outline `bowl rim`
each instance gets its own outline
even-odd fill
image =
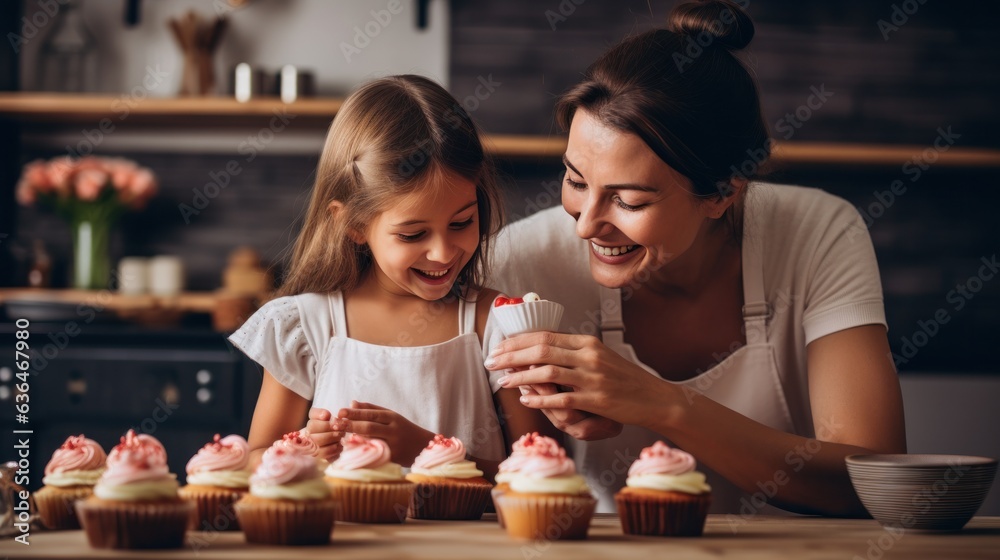
[[[997,465],[998,459],[980,456],[941,454],[854,454],[844,457],[847,465],[882,467],[927,468],[948,468],[956,466],[984,466]]]

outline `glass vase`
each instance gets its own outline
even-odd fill
[[[73,272],[72,284],[74,288],[88,290],[102,290],[109,288],[110,276],[110,258],[109,251],[112,223],[106,219],[97,219],[88,216],[74,218],[72,225],[73,239]]]

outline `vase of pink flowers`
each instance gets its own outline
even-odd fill
[[[40,204],[52,208],[70,223],[73,239],[73,261],[72,286],[81,289],[103,289],[109,286],[111,264],[109,250],[112,229],[119,218],[127,211],[141,209],[157,191],[157,183],[153,172],[127,159],[90,157],[79,158],[59,157],[49,161],[35,160],[24,167],[16,192],[18,202],[24,205]]]

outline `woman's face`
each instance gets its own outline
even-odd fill
[[[615,130],[604,125],[586,111],[578,110],[572,120],[564,163],[566,167],[561,199],[565,210],[577,220],[577,235],[590,242],[590,267],[594,279],[603,286],[620,288],[653,274],[690,249],[711,216],[721,215],[718,205],[698,199],[692,194],[690,181],[666,164],[636,135]]]

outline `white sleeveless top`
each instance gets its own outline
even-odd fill
[[[335,415],[340,408],[350,407],[351,400],[367,402],[393,410],[424,429],[462,439],[471,455],[485,460],[498,461],[505,457],[503,438],[490,388],[491,375],[484,369],[484,347],[476,334],[476,292],[470,294],[472,302],[459,301],[459,333],[455,338],[429,346],[382,346],[349,338],[342,292],[304,294],[279,298],[268,302],[228,339],[269,372],[279,383],[311,402],[313,406],[328,409]]]

